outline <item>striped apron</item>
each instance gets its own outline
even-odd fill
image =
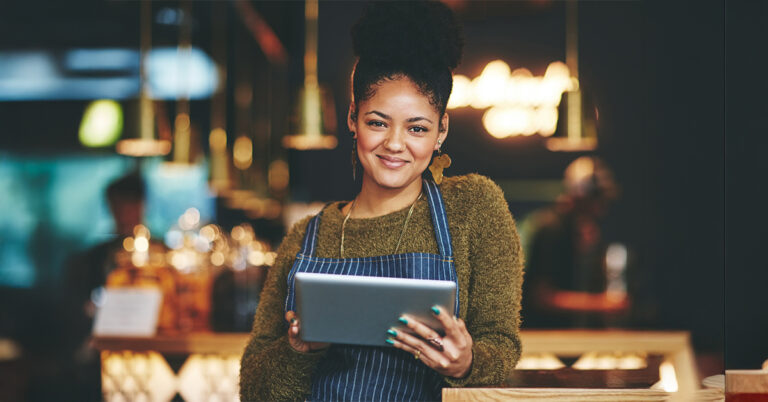
[[[313,377],[310,400],[346,401],[367,400],[401,401],[416,400],[441,400],[442,376],[406,352],[389,346],[367,346],[331,344],[325,357],[319,364]],[[444,280],[450,280],[456,282],[455,313],[459,312],[459,296],[458,282],[454,265],[451,241],[443,199],[439,189],[432,180],[423,180],[440,255],[425,253],[410,253],[360,258],[318,258],[314,256],[322,212],[309,221],[302,249],[297,255],[288,277],[288,291],[286,299],[286,311],[295,311],[294,275],[298,272],[307,272],[365,276]],[[387,328],[382,328],[382,338]]]

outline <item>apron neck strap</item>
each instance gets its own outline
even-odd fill
[[[436,238],[436,240],[440,253],[444,257],[452,257],[453,255],[450,232],[448,227],[447,216],[444,203],[441,192],[435,182],[431,180],[423,179],[423,190],[426,194]],[[301,254],[308,256],[314,256],[315,249],[317,244],[317,236],[320,224],[322,213],[322,209],[316,216],[309,221],[303,243],[302,247]]]
[[[309,221],[302,245],[301,254],[308,256],[314,256],[315,249],[317,244],[317,234],[319,229],[320,221],[323,211],[331,203],[326,203],[323,207],[318,214]]]
[[[452,257],[453,253],[450,234],[444,202],[440,189],[433,180],[423,179],[424,190],[427,194],[431,215],[437,243],[441,255],[445,257]]]

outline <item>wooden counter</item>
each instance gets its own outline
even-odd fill
[[[119,337],[94,337],[91,345],[102,352],[104,389],[121,398],[126,396],[121,387],[127,377],[136,377],[141,370],[132,368],[152,363],[156,374],[162,373],[164,380],[157,383],[175,384],[176,390],[169,389],[161,396],[155,395],[149,386],[145,392],[150,399],[165,400],[165,396],[177,392],[185,399],[190,400],[199,393],[230,398],[237,395],[239,360],[250,336],[246,333],[194,333],[190,334],[168,334],[147,338]],[[674,375],[680,391],[701,400],[717,400],[723,393],[709,390],[700,390],[688,333],[668,331],[577,330],[521,331],[523,358],[537,354],[548,354],[573,360],[587,353],[641,353],[656,356],[654,370],[658,371],[659,358],[674,367]],[[575,370],[570,367],[548,370],[516,370],[518,378],[554,379],[552,384],[526,380],[521,383],[508,382],[513,388],[444,389],[443,400],[523,400],[530,399],[553,400],[666,400],[670,394],[656,389],[621,389],[622,385],[608,384],[597,386],[615,389],[583,388],[572,388],[574,383],[577,387],[584,387],[588,378],[602,378],[598,370]],[[221,373],[221,379],[204,381],[212,372]],[[625,369],[617,378],[631,378]],[[632,387],[632,381],[623,381],[623,388]],[[106,399],[110,400],[109,394],[105,394]],[[223,389],[220,384],[228,384]],[[651,368],[650,362],[645,371]],[[149,384],[146,378],[142,383]]]
[[[684,401],[695,401],[699,402],[714,401],[724,401],[723,391],[710,389],[700,390],[685,394],[678,394],[648,389],[582,389],[560,388],[447,388],[442,391],[442,402],[460,402],[513,401],[525,401],[534,400],[556,402],[591,402],[595,401],[614,402]]]

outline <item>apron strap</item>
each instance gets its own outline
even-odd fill
[[[332,203],[326,203],[322,208],[317,214],[317,215],[310,220],[307,226],[306,232],[303,241],[302,248],[300,253],[307,256],[314,256],[315,249],[317,244],[317,235],[319,228],[320,224],[320,220],[324,209]]]
[[[445,257],[452,257],[453,255],[451,240],[443,198],[438,186],[434,181],[424,179],[423,184],[426,191],[437,242],[441,255]]]

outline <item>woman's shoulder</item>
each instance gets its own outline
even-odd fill
[[[321,225],[326,224],[334,225],[339,224],[344,217],[341,211],[341,207],[349,201],[334,201],[326,204],[315,212],[297,220],[291,225],[282,242],[287,242],[293,244],[298,244],[302,242],[304,238],[309,225],[309,222],[319,214],[322,214]]]
[[[440,186],[444,198],[446,203],[455,204],[461,204],[469,206],[474,205],[485,205],[502,203],[506,208],[506,201],[501,188],[491,179],[485,176],[475,173],[471,173],[464,175],[445,177]]]
[[[304,217],[299,219],[294,223],[291,226],[284,237],[281,243],[281,248],[285,248],[300,249],[302,241],[305,235],[309,221],[316,215],[308,215]]]
[[[514,220],[503,192],[500,186],[488,177],[478,174],[469,174],[444,179],[441,188],[451,226],[459,228],[457,233],[463,231],[474,236],[491,233],[495,236],[500,235],[507,229],[514,231]]]

